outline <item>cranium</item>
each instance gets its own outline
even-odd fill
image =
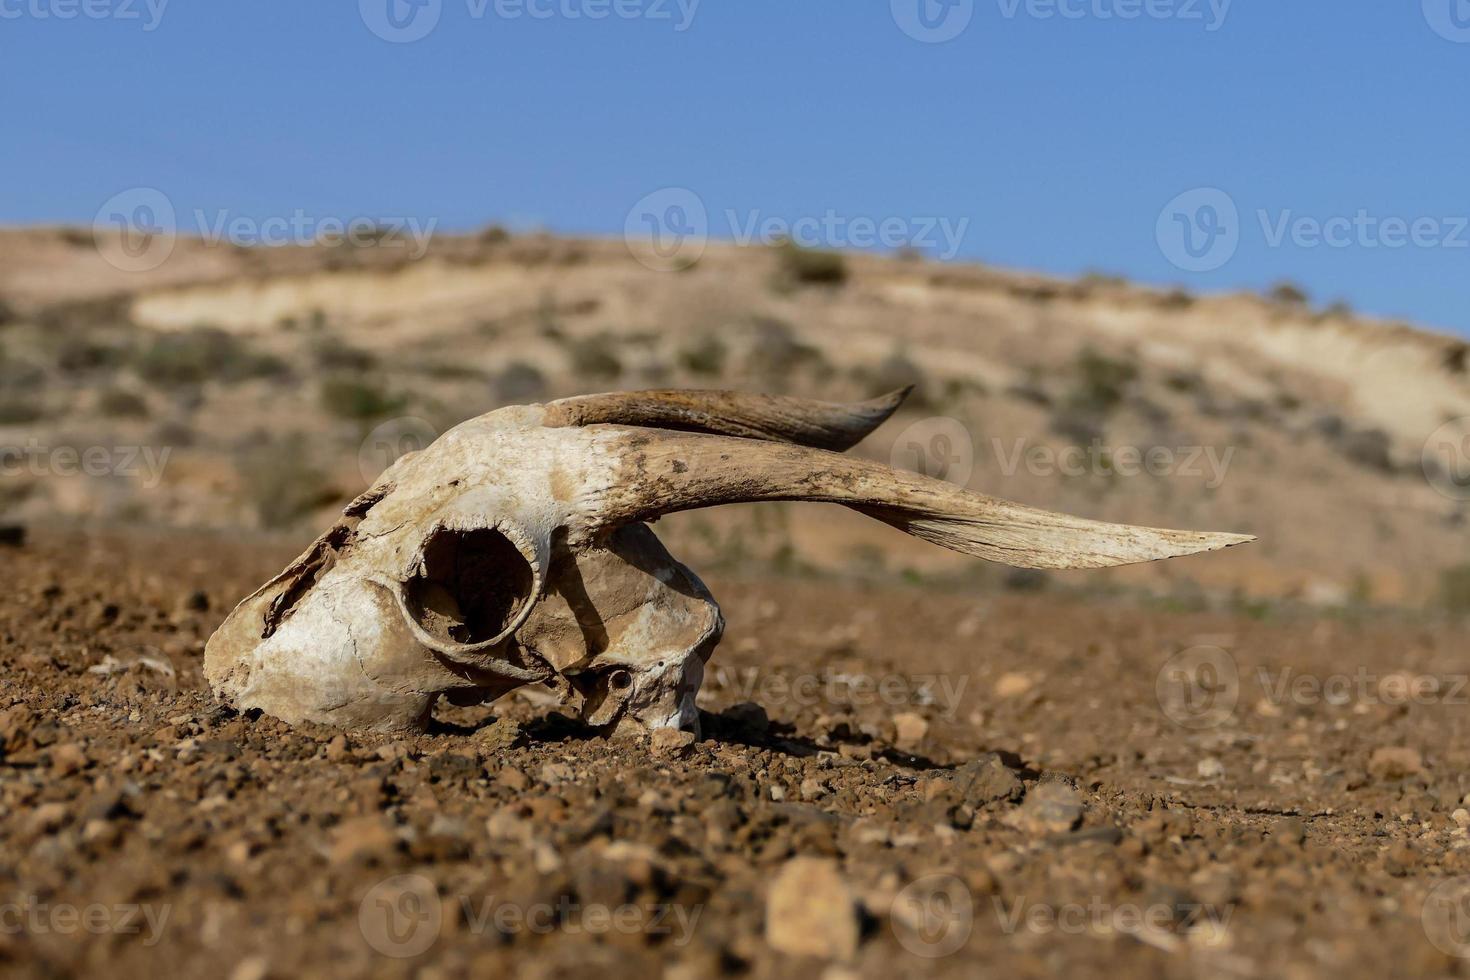
[[[696,693],[724,623],[717,605],[699,578],[669,555],[646,524],[666,513],[739,502],[784,500],[840,503],[925,540],[980,558],[1030,568],[1100,567],[1191,554],[1251,540],[1247,536],[1140,528],[1077,519],[974,493],[945,482],[841,454],[893,414],[906,392],[855,405],[721,392],[663,391],[589,396],[498,410],[462,423],[425,449],[397,460],[297,561],[240,603],[206,645],[205,672],[217,696],[242,710],[257,708],[284,720],[390,730],[420,730],[441,695],[458,704],[488,701],[525,684],[546,683],[580,700],[585,721],[621,734],[673,727],[697,731]]]

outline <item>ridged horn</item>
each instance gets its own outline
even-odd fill
[[[842,452],[854,446],[890,417],[912,390],[910,386],[866,402],[843,404],[791,397],[708,390],[657,390],[568,397],[548,404],[544,424],[551,427],[617,424],[687,432],[714,434],[789,443]]]
[[[617,478],[599,494],[593,528],[608,528],[695,508],[754,501],[824,501],[848,506],[915,536],[964,554],[1019,567],[1056,569],[1108,567],[1210,551],[1254,540],[1248,535],[1160,529],[1105,523],[1049,512],[969,491],[942,481],[857,458],[805,447],[666,431],[626,431],[614,449],[622,460]]]

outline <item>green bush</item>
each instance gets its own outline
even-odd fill
[[[367,421],[391,415],[402,410],[407,401],[400,396],[389,395],[374,379],[357,376],[336,376],[323,381],[320,390],[320,401],[324,409],[334,416],[352,420]]]
[[[314,455],[298,435],[285,443],[260,447],[246,454],[239,463],[242,489],[261,525],[267,528],[278,528],[290,526],[320,508],[336,502],[342,495],[313,464]]]
[[[1440,571],[1439,578],[1437,600],[1440,607],[1457,616],[1470,613],[1470,563],[1463,563]]]
[[[720,339],[712,335],[707,335],[696,343],[681,350],[678,355],[679,364],[692,373],[709,376],[718,376],[723,374],[727,359],[728,349]]]
[[[571,361],[571,369],[576,376],[604,380],[616,379],[623,372],[623,366],[614,349],[614,341],[605,334],[584,338],[568,338],[566,343],[567,351]]]
[[[0,399],[0,425],[17,425],[26,424],[38,421],[44,417],[44,413],[39,405],[35,401],[18,399]]]
[[[210,327],[199,327],[192,330],[161,335],[141,351],[133,367],[143,379],[164,386],[196,385],[212,379],[228,383],[263,377],[279,377],[288,373],[288,368],[278,357],[253,351],[244,341],[224,331]]]
[[[819,285],[840,286],[847,281],[849,274],[845,257],[837,252],[805,248],[793,242],[787,241],[777,246],[779,277],[782,282],[799,285]]]
[[[98,410],[104,415],[111,418],[146,418],[150,415],[147,401],[135,393],[124,389],[110,388],[100,393],[98,401]]]
[[[1305,306],[1309,301],[1309,296],[1303,288],[1289,281],[1282,281],[1273,286],[1268,293],[1269,298],[1276,303],[1293,306]]]

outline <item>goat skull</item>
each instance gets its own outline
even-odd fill
[[[546,683],[582,695],[583,719],[621,734],[673,727],[697,731],[696,693],[724,623],[701,579],[667,553],[646,523],[670,512],[745,501],[808,500],[843,504],[916,536],[975,557],[1031,568],[1100,567],[1190,554],[1248,541],[1250,537],[1104,524],[1036,510],[842,454],[896,411],[906,391],[849,407],[800,399],[713,392],[667,391],[589,396],[495,411],[459,425],[421,452],[403,457],[296,561],[237,607],[206,646],[205,673],[217,697],[241,709],[257,708],[284,720],[390,730],[421,730],[440,695],[460,704],[489,701],[527,683]]]

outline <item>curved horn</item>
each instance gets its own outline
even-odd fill
[[[616,480],[601,492],[595,506],[594,529],[650,520],[668,513],[729,503],[785,500],[841,503],[909,533],[957,552],[1019,567],[1056,569],[1105,567],[1193,554],[1255,540],[1247,535],[1156,529],[1098,522],[1040,510],[969,491],[948,483],[865,460],[807,448],[685,433],[625,431],[617,434],[620,465]]]
[[[913,388],[909,386],[863,403],[840,404],[800,398],[721,391],[689,390],[662,390],[577,396],[549,403],[544,423],[547,427],[580,426],[608,423],[776,441],[843,452],[859,442],[891,416]]]

